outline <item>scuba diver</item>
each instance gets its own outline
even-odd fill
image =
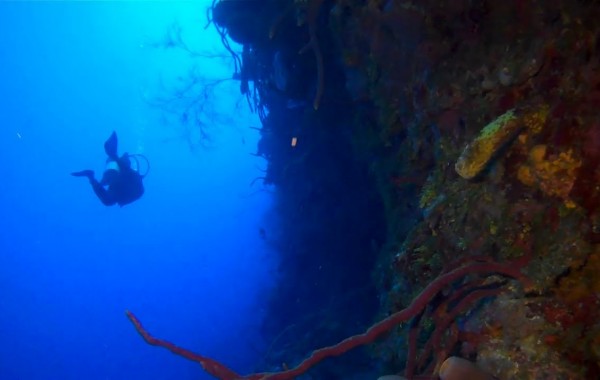
[[[117,204],[122,207],[139,199],[144,194],[143,178],[147,175],[149,168],[149,164],[146,158],[141,155],[131,155],[124,153],[120,158],[117,153],[117,146],[118,142],[116,133],[114,131],[104,144],[104,149],[108,157],[106,161],[106,168],[103,174],[101,181],[95,179],[93,170],[86,170],[70,173],[76,177],[87,177],[95,193],[102,203],[107,206],[111,206]],[[140,157],[146,160],[148,170],[142,175],[139,171],[140,167],[138,157]],[[131,167],[131,159],[135,160],[137,166],[137,170]]]

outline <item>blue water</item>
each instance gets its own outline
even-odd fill
[[[217,86],[207,101],[206,124],[212,140],[208,147],[200,147],[197,131],[178,122],[178,116],[151,105],[185,83],[191,68],[196,66],[198,75],[208,80],[227,78],[234,71],[228,59],[191,58],[179,49],[168,48],[167,32],[178,24],[192,49],[225,54],[214,28],[204,30],[207,1],[185,2],[4,2],[0,4],[0,320],[0,379],[208,379],[199,366],[164,350],[146,345],[125,316],[125,310],[132,310],[153,334],[220,360],[242,373],[254,370],[264,345],[257,332],[264,318],[262,310],[273,281],[274,259],[259,234],[270,206],[269,194],[249,185],[266,163],[248,153],[255,151],[257,136],[251,128],[260,124],[240,99],[237,83],[229,81]],[[101,145],[114,129],[118,133],[120,152],[141,153],[149,158],[152,167],[145,181],[146,193],[139,201],[124,207],[105,207],[97,200],[86,179],[71,177],[69,172],[92,168],[99,177],[106,157]],[[185,102],[172,106],[177,111]]]

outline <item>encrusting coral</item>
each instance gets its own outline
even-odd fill
[[[528,162],[520,166],[517,173],[517,178],[525,185],[538,188],[545,194],[549,196],[555,196],[564,200],[567,207],[575,207],[575,205],[569,196],[577,177],[577,170],[581,165],[581,161],[574,157],[572,150],[553,155],[553,157],[547,157],[547,145],[536,145],[530,150]]]

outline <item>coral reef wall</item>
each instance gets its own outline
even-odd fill
[[[274,189],[276,226],[264,230],[267,242],[273,245],[280,258],[278,288],[271,296],[268,322],[262,327],[262,332],[271,342],[264,361],[257,369],[281,369],[282,364],[304,357],[317,346],[328,345],[364,329],[370,324],[378,306],[376,289],[372,280],[372,273],[379,250],[385,239],[384,209],[367,160],[357,158],[353,131],[356,127],[355,104],[347,94],[343,72],[337,61],[336,50],[327,28],[328,10],[334,3],[323,4],[313,9],[310,4],[291,1],[222,1],[215,4],[212,20],[233,40],[244,45],[239,76],[242,91],[262,118],[261,137],[256,154],[266,159],[265,176],[256,179],[254,186],[265,186]],[[321,365],[317,370],[321,377],[338,378],[352,369]],[[308,23],[323,25],[311,38]]]
[[[300,336],[308,330],[290,332],[287,341],[297,341],[298,355],[360,327],[379,316],[399,310],[454,261],[485,257],[501,262],[521,257],[531,259],[524,270],[535,286],[526,294],[515,290],[477,304],[460,318],[453,353],[477,362],[480,367],[499,378],[594,378],[600,375],[600,131],[600,3],[596,1],[469,1],[331,0],[245,1],[223,0],[215,4],[214,22],[244,47],[240,72],[241,88],[263,119],[262,139],[257,152],[269,162],[263,181],[275,187],[282,226],[276,242],[282,253],[281,288],[272,301],[273,322],[264,331],[275,338],[310,310],[324,310],[312,324],[312,333],[321,328],[329,334]],[[384,370],[401,372],[406,356],[405,329],[400,329],[372,347],[370,353]],[[358,294],[344,311],[329,307],[346,294]]]

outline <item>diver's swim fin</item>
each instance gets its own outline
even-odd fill
[[[116,132],[113,131],[110,137],[105,141],[104,146],[105,151],[108,157],[112,159],[117,160],[118,158],[117,152],[117,148],[118,142]]]
[[[81,170],[83,171],[73,172],[71,174],[72,176],[79,177],[86,177],[91,180],[92,179],[94,178],[94,171],[92,170]]]

